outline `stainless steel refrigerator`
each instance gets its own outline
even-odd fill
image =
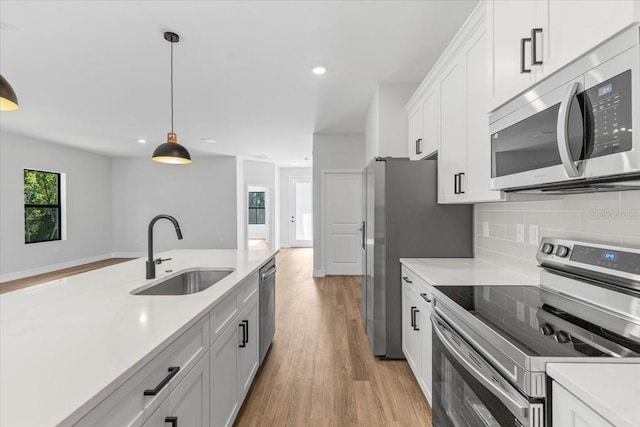
[[[437,164],[436,160],[412,161],[396,158],[379,158],[372,161],[363,172],[363,216],[362,241],[363,253],[362,316],[372,350],[377,357],[395,359],[405,358],[402,351],[401,310],[401,273],[400,258],[428,258],[473,257],[473,218],[471,205],[438,205],[437,200]]]

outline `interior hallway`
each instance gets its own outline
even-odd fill
[[[372,356],[362,322],[360,311],[360,276],[338,276],[312,279],[312,248],[282,249],[277,257],[276,320],[276,337],[270,352],[236,420],[236,426],[403,426],[431,426],[431,410],[410,370],[406,361],[379,361]]]

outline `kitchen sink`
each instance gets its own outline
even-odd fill
[[[233,269],[218,269],[216,270],[200,270],[186,271],[178,275],[166,279],[158,283],[140,290],[134,290],[131,294],[138,295],[184,295],[197,293],[207,289],[233,272]]]

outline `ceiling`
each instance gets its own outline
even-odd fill
[[[20,110],[0,115],[3,130],[112,156],[149,156],[157,144],[164,142],[170,127],[170,44],[163,39],[163,32],[169,30],[179,33],[181,42],[174,46],[175,126],[179,142],[187,147],[195,160],[202,155],[231,155],[274,162],[282,166],[310,166],[313,133],[363,133],[366,110],[378,82],[420,82],[474,7],[477,1],[142,1],[5,1],[0,2],[0,72],[11,83],[19,98]],[[319,63],[329,70],[322,76],[315,76],[310,70]]]

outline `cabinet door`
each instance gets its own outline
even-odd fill
[[[422,106],[419,106],[410,113],[409,120],[409,135],[408,148],[409,158],[412,160],[418,160],[425,156],[420,153],[420,144],[423,144],[423,121]]]
[[[211,399],[211,427],[227,427],[232,425],[239,406],[237,386],[238,360],[238,353],[241,336],[240,328],[235,322],[226,329],[210,350]]]
[[[145,423],[143,427],[165,427],[171,425],[197,427],[209,427],[209,410],[210,406],[209,397],[209,358],[205,355],[189,372],[182,381]]]
[[[421,386],[430,405],[432,402],[432,327],[430,319],[430,310],[424,310],[420,314],[419,320],[420,327],[421,363],[421,373],[419,379]]]
[[[259,363],[258,314],[258,301],[256,297],[241,314],[238,321],[240,323],[244,323],[246,336],[244,347],[238,348],[238,401],[242,402],[251,385],[258,368]]]
[[[613,427],[613,424],[610,423],[572,394],[557,383],[553,381],[552,398],[552,421],[554,426],[573,427]]]
[[[435,84],[433,90],[428,93],[422,105],[422,119],[423,131],[422,152],[421,157],[425,157],[434,153],[438,150],[440,137],[440,114],[439,89],[437,84]]]
[[[539,36],[538,43],[542,43],[543,49],[543,63],[540,69],[541,77],[549,74],[572,61],[625,28],[634,21],[634,14],[637,14],[638,2],[626,0],[593,0],[582,2],[577,2],[573,0],[540,0],[539,4],[538,17],[548,16],[548,25],[539,25],[544,30]]]
[[[464,52],[459,52],[445,72],[440,84],[441,139],[438,156],[438,203],[452,203],[464,201],[464,194],[457,191],[460,174],[465,172],[467,160],[466,151],[467,128],[466,111],[467,100],[466,96],[465,79]]]
[[[465,174],[461,178],[461,186],[467,202],[476,202],[500,200],[503,194],[499,191],[491,191],[489,187],[491,175],[491,150],[488,113],[489,85],[488,86],[487,37],[485,28],[480,28],[475,32],[470,40],[466,43],[464,48],[466,69],[465,76],[467,111],[467,162]]]
[[[417,379],[420,374],[420,360],[419,353],[420,349],[419,336],[419,331],[415,330],[414,326],[419,315],[414,313],[418,308],[415,298],[409,287],[405,285],[403,288],[403,312],[402,316],[403,318],[402,330],[403,336],[403,351],[408,363]]]
[[[489,0],[488,5],[488,27],[491,39],[491,47],[489,51],[491,55],[491,105],[492,109],[504,103],[524,90],[535,82],[535,71],[528,73],[521,73],[521,55],[524,54],[525,65],[527,69],[531,69],[531,42],[525,44],[525,48],[522,53],[522,38],[531,38],[531,30],[536,26],[536,0],[521,0],[517,1]]]

